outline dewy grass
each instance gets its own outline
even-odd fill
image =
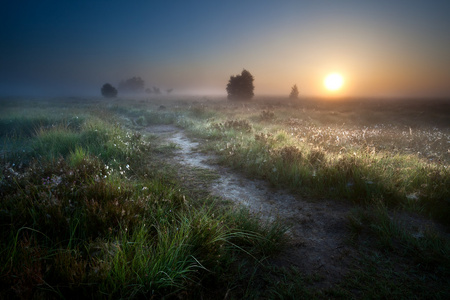
[[[88,291],[77,287],[93,280],[98,283],[98,293],[106,293],[119,297],[129,297],[135,295],[148,295],[153,292],[161,295],[186,289],[193,282],[197,282],[228,265],[227,259],[233,251],[252,253],[251,258],[259,253],[251,250],[255,246],[261,247],[260,243],[251,241],[265,240],[272,244],[261,248],[275,248],[276,241],[256,227],[243,229],[234,227],[232,214],[226,219],[214,216],[214,210],[208,208],[197,210],[190,208],[184,197],[174,188],[157,181],[150,181],[137,191],[124,181],[111,185],[107,179],[103,179],[105,168],[98,159],[83,156],[75,160],[72,155],[72,165],[61,160],[42,167],[42,163],[33,165],[21,173],[19,182],[14,182],[9,179],[2,182],[4,189],[2,208],[13,223],[3,225],[10,228],[9,232],[17,232],[16,237],[9,247],[15,253],[18,243],[24,256],[29,249],[41,253],[23,266],[15,264],[8,266],[4,261],[4,270],[16,277],[5,277],[3,282],[23,289],[22,282],[14,279],[31,280],[26,268],[36,268],[38,260],[47,267],[46,273],[39,268],[39,282],[44,281],[65,294],[66,286],[83,294]],[[39,228],[42,234],[33,236],[18,234],[24,226]],[[85,258],[95,252],[91,263]],[[34,247],[27,246],[30,237]],[[92,265],[91,272],[85,268],[88,264]],[[43,177],[49,172],[53,173],[52,177]],[[4,231],[1,239],[9,237]],[[49,256],[44,253],[56,253]]]
[[[382,248],[387,249],[391,249],[398,248],[395,250],[400,251],[413,258],[419,263],[428,266],[428,265],[441,266],[445,268],[450,268],[450,261],[449,257],[450,251],[450,243],[446,240],[439,237],[434,233],[429,231],[414,233],[407,232],[401,224],[401,223],[390,217],[386,208],[381,205],[377,205],[368,217],[370,229],[377,237]]]
[[[337,153],[309,143],[299,142],[295,136],[283,130],[277,130],[273,133],[262,132],[238,131],[232,126],[224,126],[228,123],[208,123],[204,124],[191,122],[193,133],[208,140],[208,149],[216,151],[223,157],[222,161],[236,168],[242,169],[249,175],[262,177],[277,185],[288,187],[298,191],[311,193],[317,196],[325,196],[346,198],[361,203],[370,202],[372,198],[383,198],[385,202],[393,206],[403,206],[430,214],[435,218],[447,224],[450,211],[448,200],[450,193],[450,170],[444,165],[427,163],[410,154],[391,154],[386,151],[377,152],[366,148],[353,148],[350,153],[346,152]]]
[[[76,115],[64,113],[54,113],[44,110],[33,108],[22,108],[19,110],[5,111],[4,113],[0,113],[0,136],[22,136],[29,137],[34,135],[39,128],[48,128],[61,126],[75,130],[79,130],[87,117],[83,115]]]
[[[90,116],[78,129],[63,125],[38,128],[31,141],[33,151],[28,152],[28,161],[17,164],[3,159],[0,181],[1,267],[0,285],[2,297],[30,297],[34,294],[44,297],[103,297],[107,295],[114,297],[163,297],[169,294],[204,294],[203,282],[214,282],[218,290],[227,285],[220,278],[233,278],[236,273],[234,263],[237,258],[260,264],[267,254],[278,250],[277,243],[282,232],[279,228],[268,224],[264,227],[242,226],[238,216],[207,207],[200,209],[198,203],[191,206],[190,201],[177,186],[176,182],[165,179],[162,172],[156,177],[147,177],[146,162],[151,154],[151,145],[139,135]]]
[[[83,161],[84,161],[88,158],[88,154],[82,147],[78,146],[77,146],[74,151],[70,153],[69,160],[69,162],[72,167],[76,166],[81,165]]]
[[[119,114],[129,117],[133,123],[139,126],[147,126],[157,124],[174,124],[177,120],[179,116],[176,112],[167,110],[161,106],[158,110],[150,109],[131,109],[127,107],[115,105],[109,108],[112,111]]]
[[[402,223],[393,222],[387,213],[390,207],[405,208],[432,214],[446,221],[448,214],[448,165],[427,161],[413,153],[392,152],[385,143],[375,149],[373,144],[384,142],[377,136],[388,130],[392,135],[388,141],[407,138],[416,143],[414,133],[398,134],[397,127],[375,127],[345,131],[333,126],[326,127],[328,121],[314,119],[320,112],[290,109],[276,110],[273,116],[264,109],[241,103],[212,107],[199,103],[172,109],[152,109],[139,102],[139,109],[123,107],[102,110],[102,103],[94,109],[86,104],[75,109],[78,116],[84,110],[83,119],[67,113],[59,115],[58,107],[66,109],[59,101],[52,110],[52,124],[33,121],[31,115],[17,121],[17,128],[30,128],[19,124],[29,118],[35,127],[30,137],[28,129],[11,130],[8,122],[3,127],[12,144],[25,137],[34,150],[27,150],[25,161],[16,153],[23,150],[18,146],[8,148],[8,156],[3,156],[0,177],[0,271],[1,298],[66,297],[162,298],[167,296],[191,298],[234,297],[295,297],[298,292],[306,297],[313,294],[303,288],[306,281],[298,275],[299,281],[280,280],[286,272],[273,277],[265,265],[266,259],[284,247],[286,228],[276,224],[261,224],[246,211],[231,211],[218,205],[202,205],[203,199],[189,198],[163,167],[156,172],[148,166],[160,167],[153,143],[136,132],[127,131],[113,119],[114,114],[133,118],[132,128],[140,128],[156,123],[168,123],[189,128],[192,134],[204,138],[207,148],[221,155],[223,162],[238,167],[255,176],[263,177],[277,185],[320,196],[345,197],[370,208],[372,203],[382,202],[381,207],[352,217],[350,221],[354,235],[360,238],[366,234],[375,240],[375,250],[384,253],[393,252],[431,270],[429,274],[418,267],[411,278],[396,278],[397,270],[385,267],[383,259],[362,261],[367,269],[349,274],[358,276],[359,281],[350,279],[328,296],[355,297],[361,291],[375,297],[379,288],[388,283],[383,295],[401,295],[402,289],[395,289],[394,283],[408,282],[409,296],[426,291],[429,283],[448,276],[448,242],[428,231],[418,236],[404,230]],[[430,139],[437,138],[445,139],[445,135],[434,132]],[[415,283],[424,281],[424,287],[415,287]],[[337,114],[329,114],[328,119],[335,120]],[[380,276],[379,270],[392,271]],[[378,285],[371,277],[381,279]],[[448,291],[440,291],[443,298]]]
[[[48,130],[40,129],[37,133],[37,137],[34,144],[34,149],[37,155],[44,156],[48,158],[54,158],[60,155],[67,156],[79,143],[79,133],[73,132],[64,128],[53,128]]]
[[[65,157],[72,153],[76,153],[77,149],[81,149],[101,158],[106,163],[116,160],[123,160],[135,158],[148,149],[148,145],[142,138],[140,134],[136,133],[127,132],[116,125],[109,125],[99,119],[92,118],[84,124],[76,131],[66,126],[59,126],[48,128],[39,128],[31,143],[33,150],[32,156],[41,156],[45,158],[56,158],[60,155]]]
[[[190,254],[189,248],[184,241],[188,234],[183,227],[174,232],[170,232],[176,228],[167,228],[164,230],[157,230],[157,236],[154,237],[153,228],[143,225],[130,236],[125,230],[122,230],[120,241],[113,243],[107,251],[112,251],[114,255],[106,254],[105,260],[111,265],[111,270],[105,283],[106,291],[110,293],[112,288],[112,294],[119,293],[120,297],[129,296],[137,293],[142,294],[147,294],[153,291],[171,290],[173,291],[182,288],[188,281],[195,269],[199,267],[198,263]]]
[[[394,295],[409,298],[427,298],[431,295],[437,299],[446,298],[450,292],[448,279],[450,264],[449,256],[450,244],[448,240],[440,236],[436,232],[422,228],[414,228],[406,218],[403,222],[399,212],[391,213],[381,202],[362,208],[357,208],[349,216],[349,225],[353,235],[352,239],[356,246],[363,249],[370,245],[370,251],[361,250],[362,256],[343,281],[344,293],[345,297],[349,297],[349,290],[355,289],[368,295],[377,295],[377,297],[390,297]],[[398,265],[407,270],[399,271]]]

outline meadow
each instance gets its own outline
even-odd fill
[[[211,98],[161,98],[147,99],[89,99],[79,98],[31,99],[5,98],[0,100],[0,211],[1,239],[0,274],[1,298],[154,298],[215,299],[378,298],[389,297],[446,299],[450,294],[449,226],[450,222],[450,105],[447,101],[356,99],[337,100],[266,98],[243,102]],[[190,171],[174,162],[178,147],[144,130],[149,127],[162,124],[175,126],[198,142],[200,151],[214,155],[215,162],[249,178],[259,178],[275,189],[284,189],[318,203],[325,200],[349,204],[353,209],[347,213],[347,245],[358,253],[358,257],[335,284],[328,285],[318,276],[275,263],[290,245],[287,226],[281,220],[262,222],[247,210],[217,197],[210,196],[203,188],[215,176],[199,172],[194,184],[183,179]]]

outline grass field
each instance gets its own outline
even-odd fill
[[[316,99],[256,99],[249,102],[231,102],[220,99],[195,98],[123,99],[22,99],[0,98],[0,237],[0,274],[1,298],[177,298],[190,299],[401,298],[425,298],[446,299],[450,294],[449,228],[450,224],[450,102],[441,101],[354,99],[327,101]],[[199,184],[183,180],[187,172],[172,162],[177,148],[142,129],[159,124],[171,124],[183,129],[189,137],[197,140],[201,151],[216,155],[216,162],[248,177],[262,179],[273,187],[319,201],[330,199],[337,203],[349,203],[353,208],[347,215],[348,243],[359,255],[342,278],[330,286],[296,268],[289,268],[273,263],[290,244],[283,221],[264,223],[244,209],[207,194],[201,187],[215,176],[197,170]]]

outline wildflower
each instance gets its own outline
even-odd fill
[[[417,194],[415,193],[413,193],[408,195],[405,197],[409,200],[418,200],[419,198]]]

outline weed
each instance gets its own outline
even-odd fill
[[[215,129],[219,131],[232,130],[244,132],[250,132],[252,131],[252,127],[251,123],[247,120],[228,120],[223,123],[213,123],[210,125],[212,129]]]
[[[260,119],[263,121],[272,121],[275,117],[275,113],[273,111],[263,110],[260,115]]]

